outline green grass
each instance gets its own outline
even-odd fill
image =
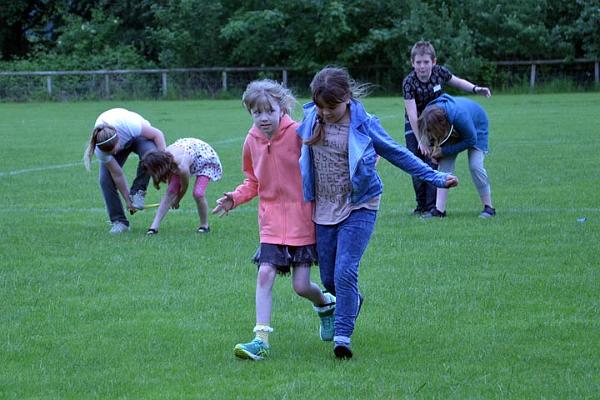
[[[477,218],[481,206],[467,170],[465,155],[458,156],[457,171],[462,184],[450,193],[447,220],[424,221],[410,216],[414,199],[408,175],[382,160],[379,166],[385,189],[376,230],[361,265],[360,284],[366,300],[353,337],[354,360],[336,362],[329,343],[319,342],[316,317],[308,302],[292,294],[290,278],[278,278],[274,290],[272,358],[259,364],[234,359],[233,345],[253,338],[255,269],[249,261],[258,243],[255,201],[222,218],[212,217],[210,235],[194,234],[198,221],[190,195],[183,200],[181,209],[168,214],[157,237],[144,237],[155,211],[143,211],[131,217],[132,233],[112,238],[97,183],[97,162],[88,174],[79,163],[95,116],[109,107],[122,106],[138,111],[166,133],[168,142],[192,135],[211,143],[220,155],[226,173],[222,181],[208,185],[209,203],[241,181],[240,149],[251,120],[238,100],[166,102],[0,104],[0,399],[234,398],[335,399],[596,398],[600,392],[600,284],[599,273],[600,211],[598,170],[600,93],[500,96],[479,100],[491,116],[490,154],[486,161],[498,217],[487,222]],[[379,116],[391,135],[403,143],[402,98],[366,98],[367,109]],[[156,203],[162,194],[151,188],[147,201]],[[125,169],[132,180],[135,155]]]

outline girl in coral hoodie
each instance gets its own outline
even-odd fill
[[[224,215],[234,208],[259,196],[258,217],[260,233],[260,244],[253,260],[258,266],[256,293],[256,325],[254,329],[255,337],[251,342],[236,344],[233,354],[242,359],[260,360],[269,355],[269,333],[273,331],[270,325],[272,306],[272,289],[276,275],[291,273],[293,289],[299,295],[311,301],[320,318],[320,336],[322,340],[331,341],[333,336],[335,297],[328,293],[323,293],[317,284],[310,281],[310,266],[317,262],[315,242],[315,228],[312,219],[312,202],[304,202],[303,197],[301,176],[298,162],[302,143],[296,132],[297,124],[290,116],[295,99],[289,90],[273,80],[258,80],[250,83],[242,97],[244,106],[252,116],[253,125],[248,134],[243,147],[243,171],[246,178],[234,191],[226,193],[219,199],[213,213]]]

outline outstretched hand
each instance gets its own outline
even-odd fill
[[[227,214],[233,207],[234,204],[231,196],[227,194],[224,194],[224,196],[220,198],[216,201],[217,205],[212,211],[213,214],[217,214],[220,217]]]
[[[448,174],[446,178],[445,185],[444,183],[445,188],[449,188],[457,186],[459,182],[457,177],[453,175],[449,174]]]
[[[489,98],[490,96],[491,98],[491,91],[488,87],[484,87],[476,86],[475,89],[475,93]]]

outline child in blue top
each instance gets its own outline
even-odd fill
[[[428,150],[434,159],[439,160],[439,171],[453,173],[458,153],[467,149],[470,173],[485,209],[478,215],[482,218],[490,218],[495,216],[496,212],[492,205],[491,193],[489,181],[483,162],[488,150],[488,118],[483,108],[478,104],[470,99],[459,97],[452,97],[445,94],[430,102],[419,118],[419,127],[424,143],[428,144]],[[446,204],[448,193],[447,189],[437,188],[436,208],[424,217],[446,217]]]
[[[355,85],[346,70],[339,68],[325,68],[316,74],[311,83],[312,102],[305,105],[303,122],[296,130],[304,142],[301,149],[300,164],[305,201],[315,201],[313,219],[316,224],[316,237],[322,283],[326,289],[336,296],[336,304],[334,330],[334,354],[339,358],[351,358],[350,341],[362,301],[358,285],[358,272],[360,261],[373,231],[383,186],[374,166],[379,155],[410,174],[440,187],[452,187],[459,183],[455,176],[433,170],[407,150],[392,140],[382,127],[378,119],[367,113],[357,98],[365,88]]]
[[[406,146],[415,155],[433,168],[437,168],[436,162],[431,158],[426,145],[421,143],[417,119],[429,102],[442,95],[446,84],[469,93],[477,94],[487,97],[491,96],[490,88],[477,86],[466,80],[453,75],[446,67],[436,64],[436,53],[434,48],[429,42],[419,41],[412,46],[411,53],[411,62],[413,69],[405,78],[403,82],[403,94],[405,102],[405,134]],[[436,190],[434,186],[413,176],[413,187],[415,192],[417,205],[413,213],[418,216],[433,209],[436,198]]]

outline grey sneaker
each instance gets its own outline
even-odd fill
[[[485,204],[484,209],[479,215],[479,219],[480,218],[486,219],[494,217],[496,215],[496,211],[495,208],[493,208]]]
[[[133,207],[139,210],[143,210],[144,208],[145,196],[146,192],[141,190],[138,190],[138,191],[134,193],[130,193],[130,199],[132,203]]]
[[[439,211],[437,208],[433,208],[433,209],[427,212],[422,214],[421,217],[423,219],[442,218],[446,218],[446,212],[444,211]]]
[[[130,230],[130,227],[124,223],[119,221],[112,223],[112,227],[110,231],[111,234],[119,234],[127,232]]]

